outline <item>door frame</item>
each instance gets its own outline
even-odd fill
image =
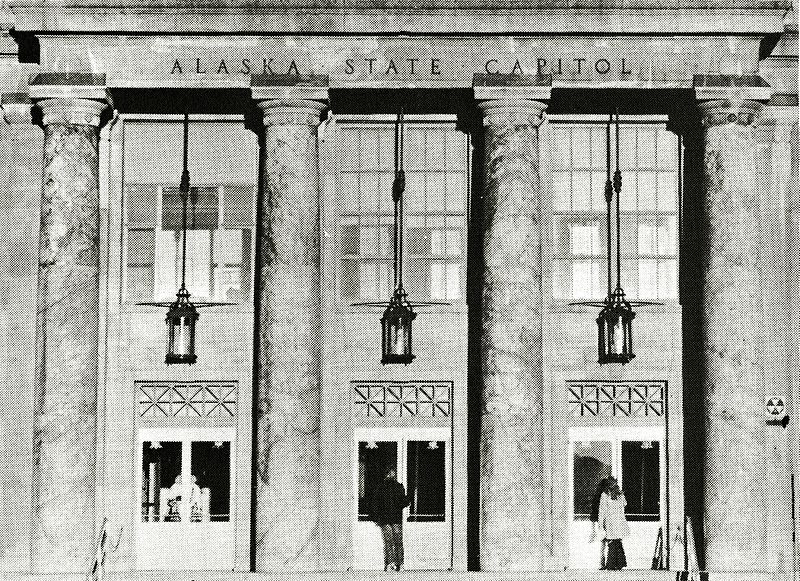
[[[173,534],[192,530],[197,531],[204,527],[211,529],[230,528],[231,547],[230,560],[230,567],[226,566],[220,570],[231,570],[235,568],[236,554],[236,540],[237,512],[236,494],[237,464],[236,460],[237,448],[236,429],[231,426],[197,427],[138,427],[136,438],[135,464],[136,468],[134,545],[136,549],[136,570],[143,569],[141,551],[146,548],[144,537],[146,529],[150,528],[158,535],[160,529],[169,529],[162,532]],[[181,475],[191,474],[191,442],[226,441],[230,444],[229,520],[225,522],[194,522],[183,520],[179,523],[172,522],[167,524],[161,521],[150,523],[142,522],[143,444],[148,441],[177,441],[182,443],[181,454]],[[176,570],[191,568],[184,566],[176,566]]]
[[[663,529],[664,551],[665,564],[669,563],[670,546],[668,525],[669,521],[669,471],[667,438],[668,434],[666,425],[630,426],[621,425],[619,426],[569,426],[568,431],[567,460],[567,528],[566,533],[567,563],[568,569],[572,559],[570,554],[571,532],[574,522],[574,487],[573,480],[575,444],[579,441],[606,441],[612,443],[612,474],[619,482],[624,490],[621,472],[621,441],[659,441],[660,488],[659,492],[660,512],[660,525]]]
[[[453,432],[452,425],[435,427],[431,426],[355,427],[350,445],[353,456],[352,469],[352,498],[350,515],[352,530],[352,554],[351,565],[355,568],[357,550],[355,544],[358,535],[359,519],[358,505],[359,497],[359,443],[364,441],[397,442],[397,467],[398,479],[407,489],[406,472],[407,441],[445,441],[445,520],[443,524],[449,538],[448,567],[444,570],[452,570],[454,561],[454,531],[453,504],[454,500],[453,463]],[[408,522],[404,515],[404,538],[408,537],[410,528],[419,523]]]

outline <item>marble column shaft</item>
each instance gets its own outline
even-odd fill
[[[312,571],[318,568],[320,512],[320,424],[321,358],[320,217],[317,129],[324,104],[308,100],[268,100],[260,103],[264,115],[263,166],[261,204],[260,265],[257,281],[260,302],[257,366],[258,384],[256,430],[256,456],[257,460],[255,544],[257,571]]]
[[[483,388],[481,460],[480,567],[486,571],[537,570],[542,569],[544,552],[542,526],[544,521],[543,404],[541,201],[539,173],[538,130],[546,104],[521,99],[512,101],[487,101],[480,105],[484,115],[485,154],[484,231],[483,247],[485,267],[483,289],[481,356]]]
[[[771,264],[763,264],[761,248],[760,194],[757,180],[755,123],[761,111],[761,105],[751,101],[712,101],[701,104],[704,150],[704,209],[707,231],[702,247],[702,269],[704,276],[702,295],[704,378],[703,393],[705,409],[704,523],[706,567],[715,571],[764,571],[766,554],[765,457],[764,367],[771,364],[762,357],[759,346],[765,339],[762,288],[770,284]]]
[[[105,103],[86,99],[47,99],[37,103],[43,114],[44,142],[44,160],[39,249],[35,413],[33,452],[33,522],[31,556],[33,571],[49,573],[85,572],[94,545],[97,401],[98,375],[99,253],[98,130]]]

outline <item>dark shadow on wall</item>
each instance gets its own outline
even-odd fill
[[[467,564],[469,570],[480,571],[480,477],[482,398],[481,361],[480,352],[482,332],[481,310],[484,266],[483,261],[483,194],[485,177],[483,172],[484,142],[480,113],[471,108],[471,114],[464,117],[462,130],[469,133],[472,146],[470,208],[468,240],[467,283],[468,323],[468,356],[467,379],[468,393],[467,430]]]
[[[683,351],[683,407],[684,431],[683,445],[685,514],[691,521],[700,567],[705,568],[703,517],[705,454],[705,414],[704,389],[706,372],[703,354],[704,338],[703,283],[708,261],[708,234],[704,200],[703,173],[703,144],[698,112],[694,103],[687,103],[682,113],[670,120],[675,126],[669,128],[681,135],[683,147],[683,183],[681,203],[681,226],[679,278],[682,309]],[[673,567],[685,568],[685,563],[673,563]]]

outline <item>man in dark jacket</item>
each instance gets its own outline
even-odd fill
[[[384,543],[384,554],[385,570],[390,571],[390,567],[397,571],[401,570],[404,560],[403,535],[402,531],[403,509],[411,503],[411,494],[407,496],[403,485],[397,481],[395,468],[388,468],[385,478],[374,490],[371,501],[371,517],[381,529]]]

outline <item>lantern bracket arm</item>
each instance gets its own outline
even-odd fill
[[[426,306],[452,306],[452,303],[446,302],[418,302],[404,301],[404,304],[407,304],[413,307]],[[374,302],[352,303],[349,305],[352,307],[386,307],[393,303],[387,301],[382,302]]]
[[[199,302],[191,301],[190,304],[197,308],[238,305],[241,303],[223,302]],[[134,304],[137,306],[171,307],[176,301],[172,300],[173,301],[151,302],[138,302]]]

